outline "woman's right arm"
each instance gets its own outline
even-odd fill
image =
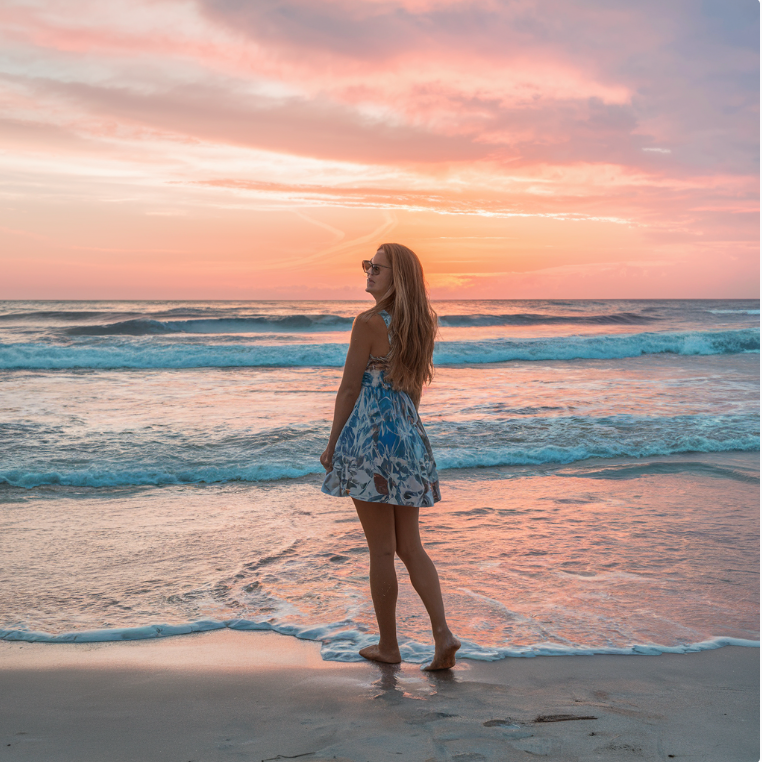
[[[353,409],[361,390],[363,377],[370,355],[372,340],[371,328],[366,321],[356,319],[353,324],[350,342],[341,383],[337,394],[335,403],[333,423],[327,448],[320,459],[321,463],[327,471],[331,470],[334,449],[340,435]]]

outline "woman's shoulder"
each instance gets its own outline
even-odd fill
[[[369,313],[365,312],[356,316],[352,326],[352,332],[353,340],[368,341],[375,341],[387,333],[387,328],[385,322],[379,313]]]
[[[353,324],[354,326],[361,325],[365,325],[377,328],[384,326],[388,327],[392,317],[384,310],[380,311],[365,311],[357,315]]]

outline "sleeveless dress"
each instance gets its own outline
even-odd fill
[[[437,470],[428,437],[412,400],[406,392],[396,390],[385,380],[384,372],[388,365],[388,355],[381,357],[371,355],[362,379],[362,388],[354,407],[337,441],[332,461],[332,470],[326,474],[321,491],[332,496],[350,496],[364,501],[407,506],[428,507],[441,500]],[[380,313],[388,329],[392,317],[383,309]]]

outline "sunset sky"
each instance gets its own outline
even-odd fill
[[[759,296],[759,2],[755,0],[466,0],[3,0],[0,9],[0,298],[366,299],[361,263],[383,240],[405,243],[422,257],[433,298],[751,298]]]

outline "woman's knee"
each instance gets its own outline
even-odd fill
[[[383,546],[381,547],[369,547],[369,553],[371,562],[377,564],[394,564],[395,548],[392,546]]]
[[[425,550],[424,549],[420,542],[416,543],[397,544],[396,553],[406,566],[412,564],[426,556]]]

